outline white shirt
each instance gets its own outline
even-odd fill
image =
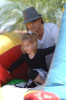
[[[57,43],[58,33],[59,33],[59,29],[57,25],[52,23],[44,23],[43,27],[44,25],[44,32],[42,40],[39,40],[38,38],[38,48],[47,48],[56,44]],[[53,54],[49,54],[51,55],[47,55],[46,58],[47,65],[49,68],[51,61],[51,60],[53,56]],[[28,32],[30,32],[29,30]]]

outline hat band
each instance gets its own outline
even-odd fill
[[[32,21],[37,19],[41,17],[41,15],[38,16],[34,18],[28,19],[23,22],[23,24],[25,24]]]

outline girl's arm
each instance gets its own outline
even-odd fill
[[[14,70],[21,65],[24,61],[24,57],[22,55],[16,62],[11,65],[11,66],[8,70],[11,74],[13,70]]]

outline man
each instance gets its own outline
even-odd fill
[[[52,23],[43,23],[43,20],[41,15],[39,14],[38,13],[34,7],[30,7],[24,10],[23,11],[24,22],[22,23],[26,25],[27,30],[29,33],[36,32],[38,33],[38,41],[39,45],[38,48],[47,48],[51,46],[56,45],[58,34],[59,30],[57,25]],[[49,67],[51,62],[52,56],[53,54],[46,56],[47,67],[48,66]]]

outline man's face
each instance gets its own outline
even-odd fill
[[[33,32],[38,32],[39,30],[40,25],[41,23],[41,19],[39,19],[41,18],[37,19],[31,22],[27,23],[26,24],[26,25],[28,29],[29,30]]]

